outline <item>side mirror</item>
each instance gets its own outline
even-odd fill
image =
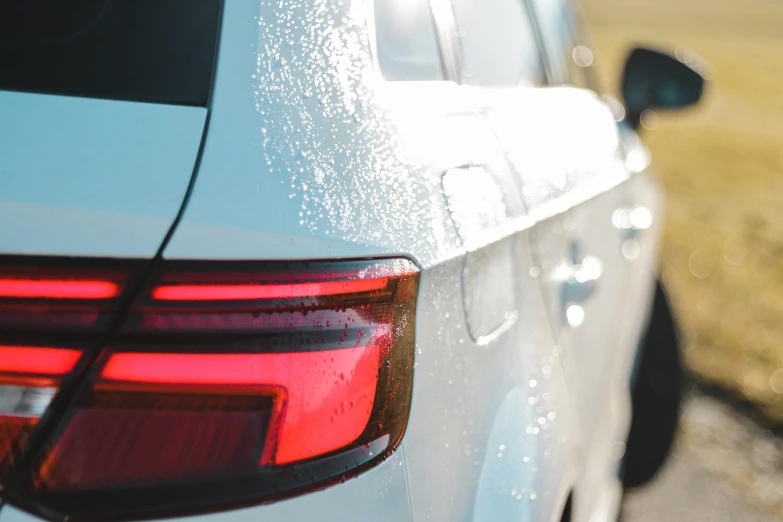
[[[676,109],[696,104],[702,96],[705,80],[699,70],[703,64],[696,58],[690,58],[686,61],[661,52],[645,48],[635,48],[627,59],[622,78],[622,94],[627,114],[627,121],[634,128],[638,128],[642,112],[647,109]]]

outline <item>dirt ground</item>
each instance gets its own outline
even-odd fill
[[[650,484],[626,492],[621,522],[771,522],[783,519],[783,440],[758,423],[754,415],[738,405],[728,402],[696,387],[688,394],[683,408],[679,436],[675,449],[665,466]]]
[[[686,341],[686,357],[691,370],[701,378],[736,391],[758,404],[772,418],[783,423],[783,1],[773,0],[581,0],[595,40],[601,83],[608,93],[616,93],[624,58],[632,45],[650,45],[674,51],[677,45],[686,46],[711,64],[712,78],[702,106],[676,114],[660,113],[643,135],[653,153],[655,168],[666,189],[668,202],[662,272],[679,316]]]

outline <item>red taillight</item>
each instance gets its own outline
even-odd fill
[[[81,351],[70,349],[42,347],[0,345],[0,374],[27,375],[63,376],[68,374],[76,365],[81,355]]]
[[[132,270],[131,266],[124,263],[97,261],[78,266],[68,259],[46,259],[39,263],[30,258],[2,258],[0,262],[0,485],[4,482],[10,469],[20,460],[34,435],[40,419],[64,383],[73,377],[73,372],[85,352],[98,348],[101,339],[115,317],[121,292]]]
[[[73,370],[82,354],[77,350],[46,347],[16,346],[0,346],[0,479],[13,464],[27,444],[39,418],[49,405],[59,387],[60,380]]]
[[[90,280],[32,279],[0,279],[0,297],[21,298],[66,299],[110,299],[118,296],[121,290],[121,286],[114,282]]]
[[[383,289],[388,283],[388,278],[384,277],[378,278],[314,283],[221,285],[164,285],[154,288],[151,295],[153,299],[167,301],[230,301],[268,299],[287,299],[303,297],[320,297],[369,291]]]
[[[365,429],[371,412],[376,389],[381,351],[385,338],[360,347],[326,351],[253,354],[200,354],[118,353],[111,356],[101,372],[98,386],[132,384],[143,390],[144,385],[151,384],[190,387],[196,394],[205,386],[213,386],[212,395],[219,395],[221,385],[229,395],[234,387],[251,387],[260,385],[277,390],[285,408],[272,420],[279,423],[277,449],[270,460],[261,464],[286,464],[330,452],[353,442]],[[268,394],[267,390],[260,389],[259,394]]]
[[[44,448],[23,490],[25,499],[65,514],[123,515],[173,510],[210,509],[223,504],[270,499],[333,481],[372,465],[397,447],[406,427],[412,387],[414,318],[418,280],[417,267],[405,259],[324,263],[170,263],[136,301],[119,331],[98,356],[63,419]]]

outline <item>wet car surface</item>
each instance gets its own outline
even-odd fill
[[[592,87],[590,49],[570,4],[552,1],[384,0],[361,2],[198,0],[199,13],[220,25],[207,44],[163,59],[214,60],[208,97],[176,95],[189,73],[172,73],[172,93],[127,84],[116,91],[110,69],[100,88],[81,90],[67,82],[43,90],[3,77],[0,105],[11,116],[1,123],[0,215],[20,226],[0,229],[0,441],[1,520],[183,519],[496,520],[611,520],[618,514],[634,385],[648,324],[658,327],[653,309],[663,197],[649,170],[649,157],[633,129]],[[128,1],[108,2],[93,23],[63,40],[46,41],[72,60],[93,58],[82,40],[123,20],[117,13]],[[145,3],[160,33],[186,2]],[[39,54],[5,44],[0,54],[21,68]],[[675,91],[698,72],[670,57]],[[43,12],[21,10],[13,16],[32,24]],[[130,25],[129,39],[149,35],[152,29]],[[635,61],[638,77],[656,76]]]

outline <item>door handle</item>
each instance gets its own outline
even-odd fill
[[[581,304],[592,295],[602,275],[602,263],[597,257],[588,255],[582,258],[578,255],[578,248],[577,244],[571,244],[571,257],[563,259],[555,268],[551,276],[552,280],[556,283],[559,296],[559,306],[562,322],[576,328],[584,321],[585,311]]]

